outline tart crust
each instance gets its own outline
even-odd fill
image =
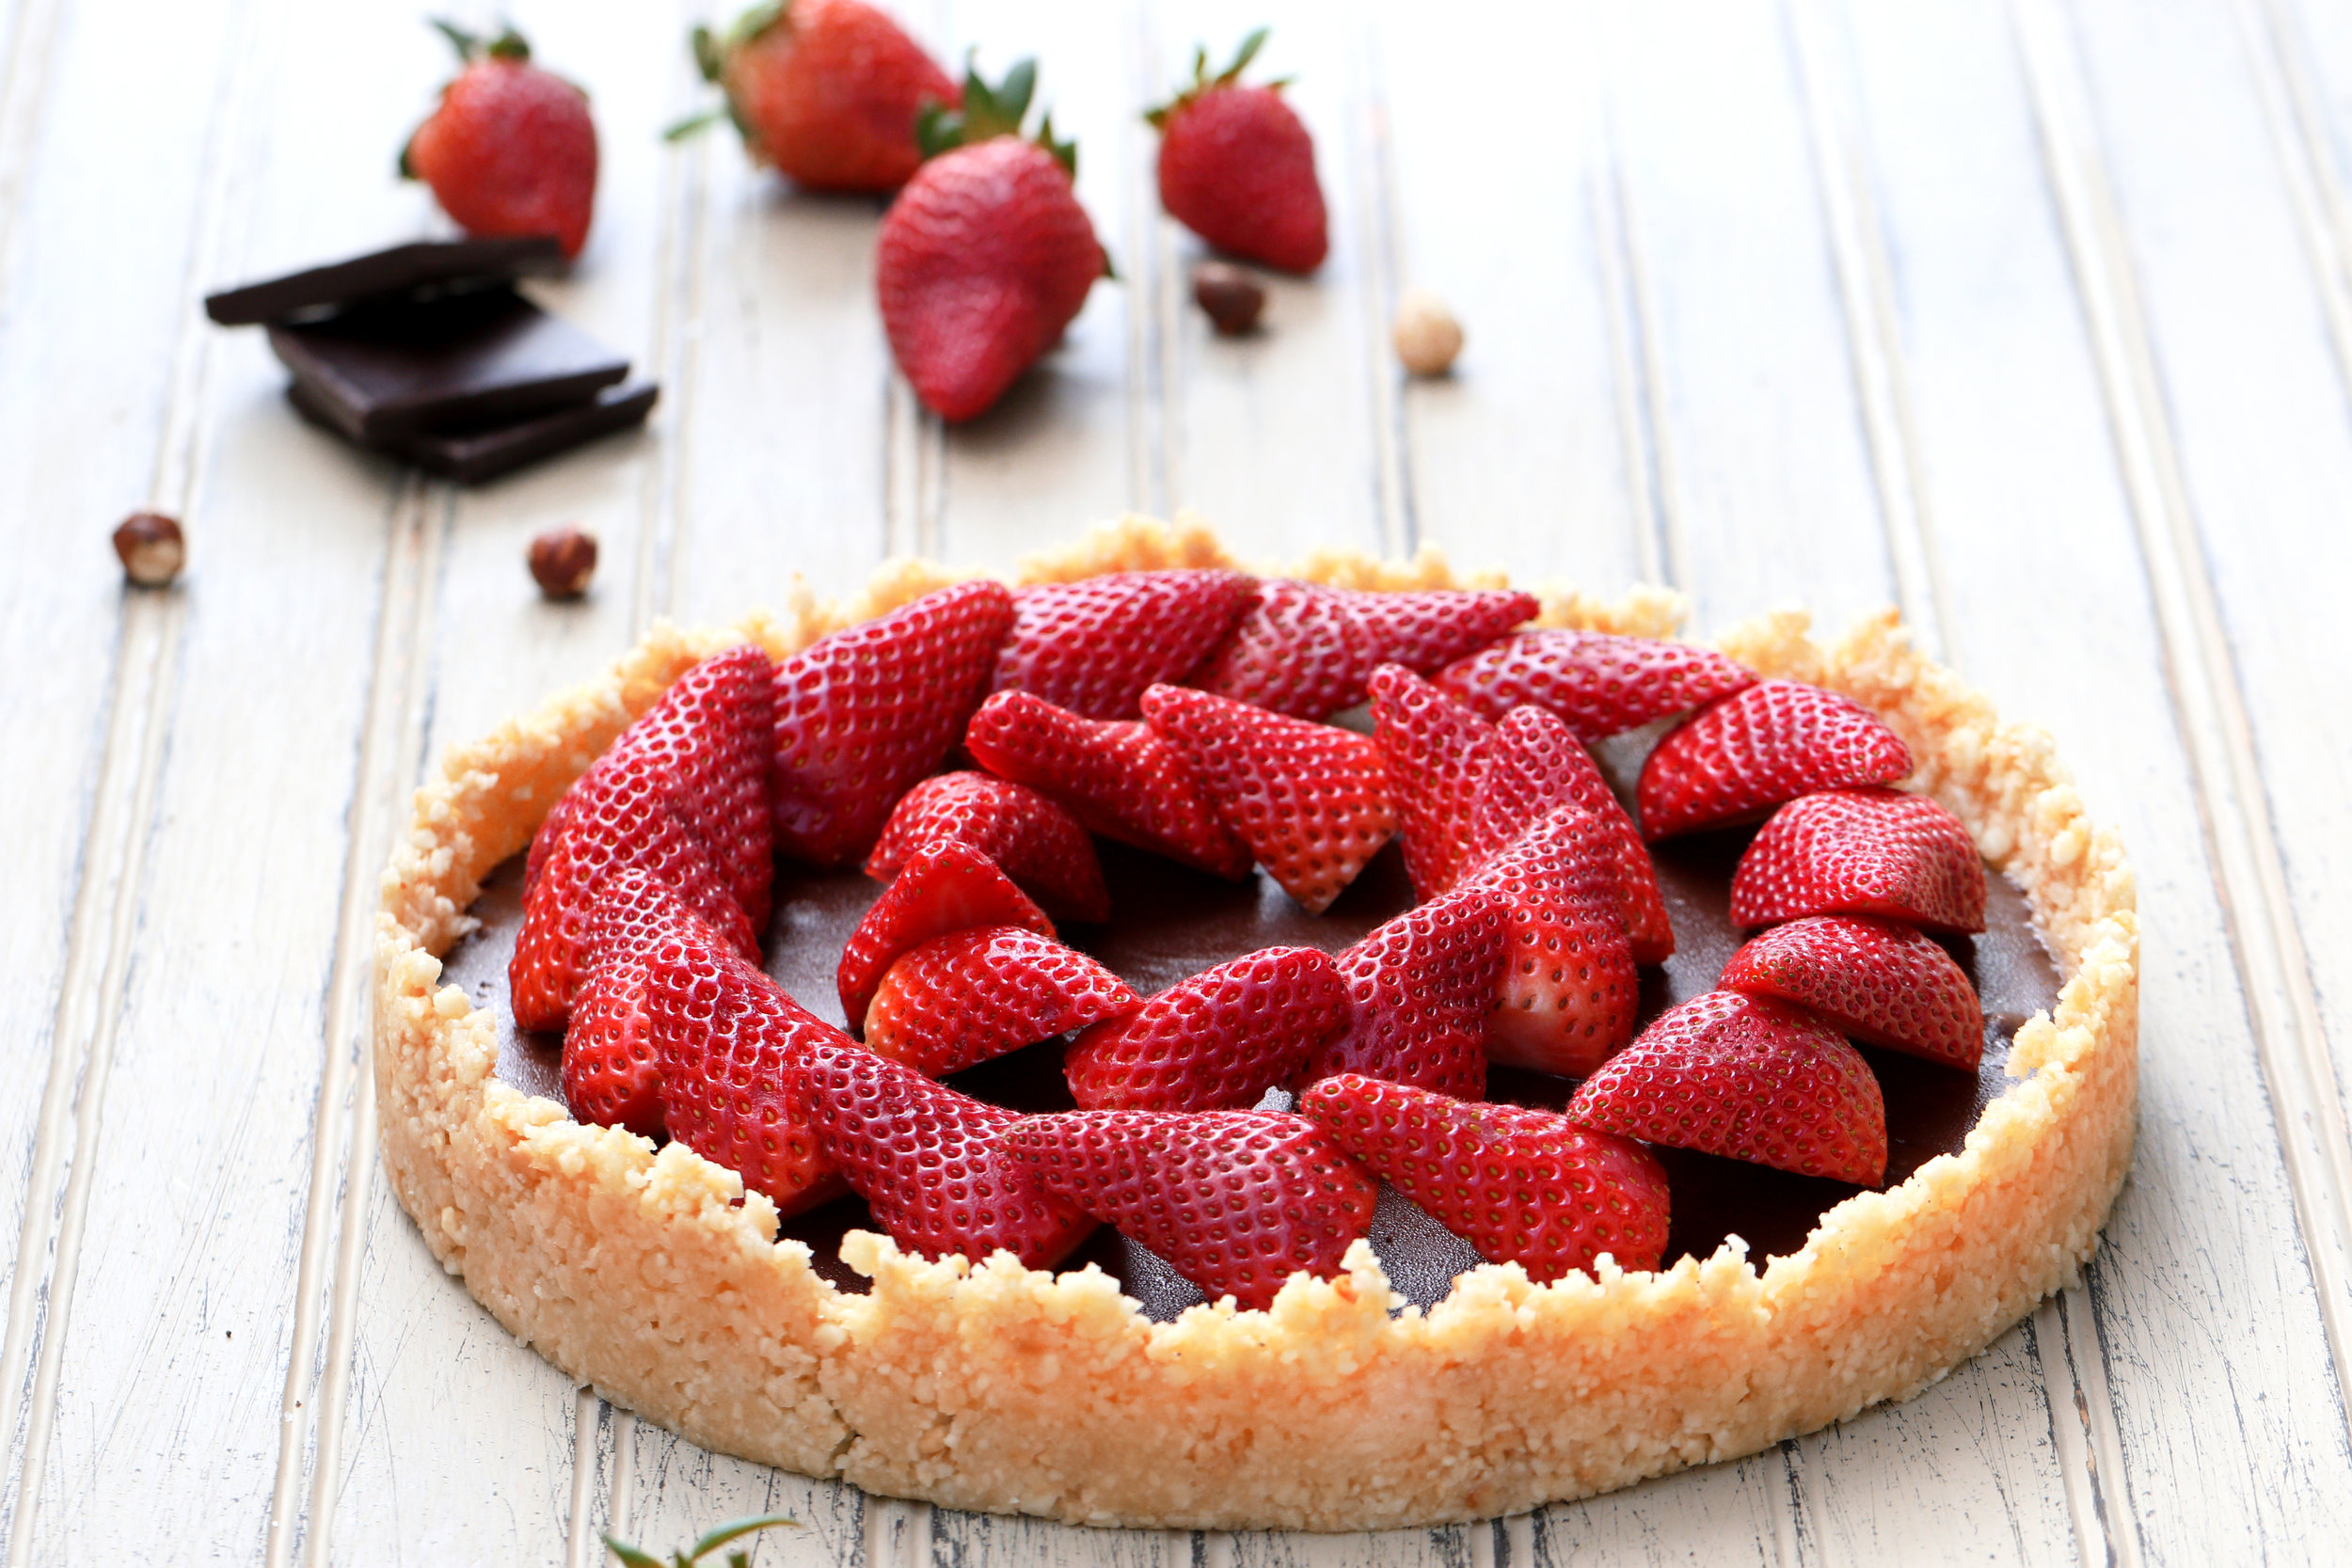
[[[853,1231],[840,1249],[872,1291],[841,1293],[814,1272],[805,1243],[780,1240],[771,1202],[688,1148],[573,1121],[564,1107],[497,1080],[494,1020],[439,976],[485,876],[524,847],[550,803],[666,685],[707,652],[750,638],[780,657],[953,579],[934,565],[898,562],[845,608],[797,595],[783,615],[703,633],[659,625],[609,672],[445,757],[386,874],[378,931],[374,1069],[384,1158],[395,1190],[435,1254],[506,1327],[602,1396],[708,1448],[883,1494],[1093,1525],[1364,1529],[1492,1517],[1751,1452],[1930,1386],[2078,1275],[2129,1166],[2137,1099],[2137,933],[2133,876],[2116,834],[2093,824],[2043,732],[1999,722],[1985,698],[1915,651],[1891,610],[1822,646],[1794,610],[1741,625],[1720,646],[1755,669],[1842,690],[1880,714],[1913,748],[1913,780],[1966,822],[1986,859],[2024,891],[2063,980],[2057,1005],[2017,1031],[2008,1091],[1984,1109],[1962,1153],[1935,1158],[1893,1190],[1852,1196],[1824,1214],[1803,1250],[1756,1269],[1737,1246],[1661,1271],[1531,1284],[1517,1265],[1480,1266],[1426,1313],[1393,1297],[1368,1242],[1355,1243],[1337,1280],[1295,1276],[1264,1313],[1200,1306],[1164,1324],[1146,1320],[1105,1275],[906,1256],[885,1238]],[[1128,518],[1022,566],[1019,583],[1159,566],[1233,564],[1204,526]],[[1645,588],[1612,605],[1554,589],[1540,624],[1667,635],[1681,616],[1675,594]],[[1322,552],[1286,575],[1381,590],[1474,584],[1427,552],[1406,565]]]

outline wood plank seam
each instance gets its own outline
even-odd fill
[[[26,205],[23,189],[37,150],[54,61],[61,33],[56,22],[63,0],[18,0],[8,37],[5,65],[0,67],[0,309],[14,301],[13,273],[17,216]]]
[[[2126,234],[2114,201],[2085,79],[2047,0],[2011,0],[2012,25],[2039,126],[2053,202],[2061,219],[2160,638],[2168,692],[2194,779],[2201,832],[2239,977],[2326,1330],[2341,1410],[2352,1324],[2352,1148],[2308,963],[2290,901],[2237,672],[2204,560]]]
[[[2348,394],[2352,394],[2352,209],[2322,126],[2316,93],[2277,0],[2233,0],[2232,9],[2243,41],[2248,64],[2325,318],[2339,378]]]
[[[1389,344],[1389,328],[1400,285],[1393,159],[1374,28],[1366,22],[1359,28],[1352,58],[1356,103],[1347,120],[1349,171],[1356,197],[1359,252],[1364,257],[1363,355],[1374,436],[1375,508],[1382,552],[1396,560],[1411,556],[1421,544],[1414,499],[1408,416],[1413,388]]]
[[[1637,557],[1645,579],[1672,588],[1688,580],[1664,400],[1665,389],[1651,288],[1613,115],[1604,112],[1604,174],[1587,189],[1604,298],[1604,316],[1613,358],[1624,466],[1636,510],[1632,520]]]
[[[1168,346],[1175,329],[1182,298],[1171,283],[1172,262],[1155,199],[1141,199],[1142,192],[1155,192],[1156,135],[1138,115],[1121,121],[1120,150],[1131,198],[1126,202],[1122,238],[1127,334],[1127,392],[1129,414],[1129,505],[1147,515],[1166,517],[1169,509],[1166,433],[1170,369]],[[1152,102],[1159,73],[1159,57],[1149,7],[1131,8],[1132,35],[1127,52],[1132,102]]]

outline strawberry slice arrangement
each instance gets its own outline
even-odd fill
[[[1607,634],[1520,629],[1542,607],[1528,594],[1461,591],[1383,594],[1182,568],[1009,592],[990,581],[956,584],[775,662],[755,647],[727,649],[683,674],[550,811],[533,846],[509,990],[523,1028],[565,1025],[561,1082],[576,1115],[644,1136],[667,1136],[732,1169],[787,1215],[850,1192],[908,1249],[1054,1267],[1105,1222],[1215,1297],[1262,1308],[1295,1273],[1334,1276],[1385,1182],[1484,1257],[1547,1281],[1600,1265],[1653,1270],[1673,1255],[1664,1147],[1868,1188],[1888,1175],[1888,1105],[1862,1045],[1974,1073],[1984,1053],[1985,1022],[1966,971],[1944,943],[1985,927],[1985,872],[1964,827],[1934,801],[1889,786],[1911,768],[1902,739],[1846,697],[1752,673],[1709,651]],[[1418,901],[1334,954],[1301,945],[1245,951],[1145,996],[1085,947],[1113,900],[1092,841],[1113,839],[1211,887],[1264,870],[1269,898],[1321,915],[1397,837]],[[1770,815],[1731,880],[1732,919],[1756,930],[1705,990],[1641,1026],[1643,969],[1675,954],[1675,932],[1651,842]],[[804,879],[858,859],[882,887],[841,951],[835,983],[848,1032],[816,1018],[756,967],[777,861]],[[958,1090],[1036,1053],[1073,1112],[1019,1112]],[[1636,824],[1585,745],[1680,713],[1641,767]],[[1369,695],[1371,735],[1321,721]]]

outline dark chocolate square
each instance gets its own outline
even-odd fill
[[[321,313],[386,296],[472,288],[529,275],[547,275],[562,270],[564,259],[555,237],[542,236],[413,243],[214,293],[204,301],[209,318],[225,326],[281,322],[307,313]]]
[[[658,399],[658,384],[636,380],[602,389],[591,401],[514,422],[459,432],[425,434],[384,443],[373,449],[413,463],[428,471],[465,483],[481,483],[612,433],[642,423]],[[304,416],[323,427],[342,433],[314,392],[299,380],[289,384],[288,398]]]

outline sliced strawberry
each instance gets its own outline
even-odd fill
[[[510,1002],[517,1026],[528,1031],[562,1028],[585,973],[584,952],[588,925],[601,882],[617,872],[641,869],[709,924],[740,953],[756,957],[758,938],[701,840],[678,816],[656,775],[630,768],[576,785],[568,800],[566,828],[525,896],[523,922],[509,966]]]
[[[1394,662],[1426,674],[1533,617],[1540,606],[1533,595],[1516,592],[1436,590],[1406,593],[1378,593],[1283,580],[1267,582],[1224,642],[1192,676],[1191,685],[1293,717],[1318,720],[1363,701],[1373,671],[1383,662]]]
[[[1252,864],[1248,849],[1211,805],[1181,752],[1143,722],[1090,721],[1023,691],[997,692],[983,704],[967,727],[964,745],[980,764],[997,775],[1032,787],[1064,804],[1089,832],[1231,879],[1246,878]]]
[[[660,882],[644,871],[624,870],[607,879],[596,891],[582,946],[585,976],[572,1004],[561,1052],[561,1080],[567,1105],[576,1118],[655,1137],[662,1132],[659,1054],[646,1008],[647,972],[644,954],[658,938],[681,924],[694,924],[710,941],[719,939]]]
[[[1883,1097],[1867,1064],[1833,1026],[1802,1007],[1778,1000],[1716,990],[1673,1007],[1579,1087],[1565,1110],[1569,1118],[1598,1131],[1870,1187],[1883,1179],[1887,1144]]]
[[[1460,882],[1461,889],[1493,889],[1512,901],[1509,954],[1490,1017],[1486,1051],[1489,1060],[1570,1077],[1589,1074],[1633,1035],[1639,988],[1623,924],[1614,853],[1608,833],[1597,818],[1571,804],[1557,809]]]
[[[835,980],[845,1017],[853,1030],[862,1026],[876,990],[888,969],[905,952],[933,938],[972,927],[1016,926],[1050,938],[1056,934],[1052,922],[987,856],[969,845],[948,841],[915,851],[866,913],[844,947]]]
[[[844,1185],[838,1171],[822,1151],[806,1118],[795,1113],[784,1090],[790,1068],[808,1051],[850,1043],[840,1033],[812,1017],[767,976],[691,921],[679,921],[660,931],[642,949],[649,1034],[658,1052],[663,1120],[672,1139],[739,1174],[747,1187],[768,1195],[783,1216],[805,1211],[840,1195]]]
[[[1087,1109],[1200,1110],[1248,1107],[1269,1089],[1291,1082],[1313,1053],[1347,1025],[1349,989],[1329,956],[1312,948],[1275,947],[1250,953],[1180,982],[1123,1016],[1092,1025],[1078,1036],[1065,1056],[1064,1070],[1076,1102]]]
[[[1094,959],[1021,927],[990,927],[960,931],[932,939],[904,953],[889,967],[866,1012],[864,1037],[867,1048],[933,1077],[941,1077],[1004,1053],[1134,1009],[1139,1001],[1129,988]]]
[[[1283,716],[1201,691],[1158,685],[1142,699],[1147,723],[1182,752],[1208,798],[1274,879],[1311,912],[1322,913],[1395,832],[1396,816],[1375,746],[1370,738],[1352,732]]]
[[[1521,633],[1449,665],[1435,677],[1439,686],[1487,719],[1499,721],[1515,706],[1533,704],[1563,719],[1580,741],[1592,742],[1682,711],[1703,706],[1756,684],[1756,674],[1720,653],[1686,642],[1588,631],[1547,629]]]
[[[871,847],[893,806],[907,789],[936,768],[961,733],[987,680],[997,645],[1013,622],[1010,594],[1001,583],[980,579],[940,590],[891,613],[826,637],[785,662],[776,673],[774,802],[776,852],[821,868],[857,860]]]
[[[1069,811],[1042,793],[984,772],[964,769],[924,780],[902,799],[864,866],[867,875],[887,881],[914,849],[950,838],[978,847],[1057,919],[1096,924],[1108,918],[1111,905],[1092,843],[1084,827]]]
[[[1195,668],[1224,637],[1256,593],[1256,579],[1241,573],[1213,569],[1173,569],[1106,574],[1072,582],[1025,587],[1014,592],[1015,624],[996,657],[992,690],[1024,690],[1084,717],[1099,720],[1136,719],[1142,691],[1152,684],[1176,681]]]
[[[1922,1056],[1972,1072],[1981,1064],[1983,1022],[1979,998],[1964,971],[1936,941],[1908,927],[1844,915],[1804,917],[1772,928],[1748,941],[1726,964],[1717,983],[1720,989],[1776,997],[1806,1006],[1852,1037],[1876,1045]]]
[[[1495,727],[1401,665],[1386,664],[1375,672],[1370,683],[1375,727],[1374,737],[1396,802],[1407,871],[1420,896],[1429,898],[1450,888],[1469,860],[1471,848],[1472,804]]]
[[[1048,1189],[1094,1213],[1154,1252],[1214,1301],[1230,1294],[1243,1309],[1264,1309],[1295,1271],[1333,1278],[1350,1243],[1368,1233],[1378,1186],[1314,1122],[1284,1113],[1235,1111],[1191,1114],[1094,1110],[1022,1118],[1002,1134],[1005,1148],[1037,1171]]]
[[[1031,1268],[1049,1269],[1068,1255],[1097,1223],[1080,1209],[1049,1194],[1032,1168],[1006,1152],[998,1137],[1024,1118],[933,1082],[917,1071],[837,1037],[806,1049],[787,1075],[786,1089],[795,1115],[815,1130],[818,1145],[868,1205],[874,1218],[901,1246],[935,1259],[960,1254],[977,1263],[1005,1250]]]
[[[1984,930],[1985,879],[1984,864],[1964,825],[1933,800],[1891,789],[1836,789],[1793,800],[1774,814],[1743,853],[1731,886],[1731,916],[1736,925],[1754,927],[1815,913],[1865,913],[1950,933]]]
[[[1512,900],[1492,890],[1466,889],[1406,911],[1336,956],[1337,966],[1347,986],[1351,1004],[1348,1027],[1315,1053],[1296,1081],[1304,1084],[1343,1072],[1361,1073],[1470,1100],[1484,1097],[1488,1023],[1511,942]]]
[[[1622,913],[1632,956],[1636,964],[1662,964],[1676,949],[1653,861],[1629,816],[1566,724],[1544,708],[1528,705],[1512,710],[1498,726],[1472,807],[1470,863],[1479,863],[1563,804],[1575,804],[1592,815],[1613,847]]]
[[[1816,687],[1772,679],[1752,686],[1687,720],[1661,741],[1648,757],[1636,789],[1642,831],[1649,840],[1751,820],[1773,807],[1805,794],[1851,785],[1892,783],[1911,770],[1911,757],[1903,741],[1861,705]]]
[[[1559,1114],[1472,1101],[1353,1073],[1321,1081],[1300,1097],[1300,1112],[1324,1127],[1343,1149],[1495,1263],[1518,1262],[1538,1284],[1594,1268],[1600,1255],[1612,1255],[1620,1268],[1637,1272],[1658,1269],[1668,1238],[1669,1195],[1666,1174],[1653,1154],[1628,1138],[1581,1127]]]

